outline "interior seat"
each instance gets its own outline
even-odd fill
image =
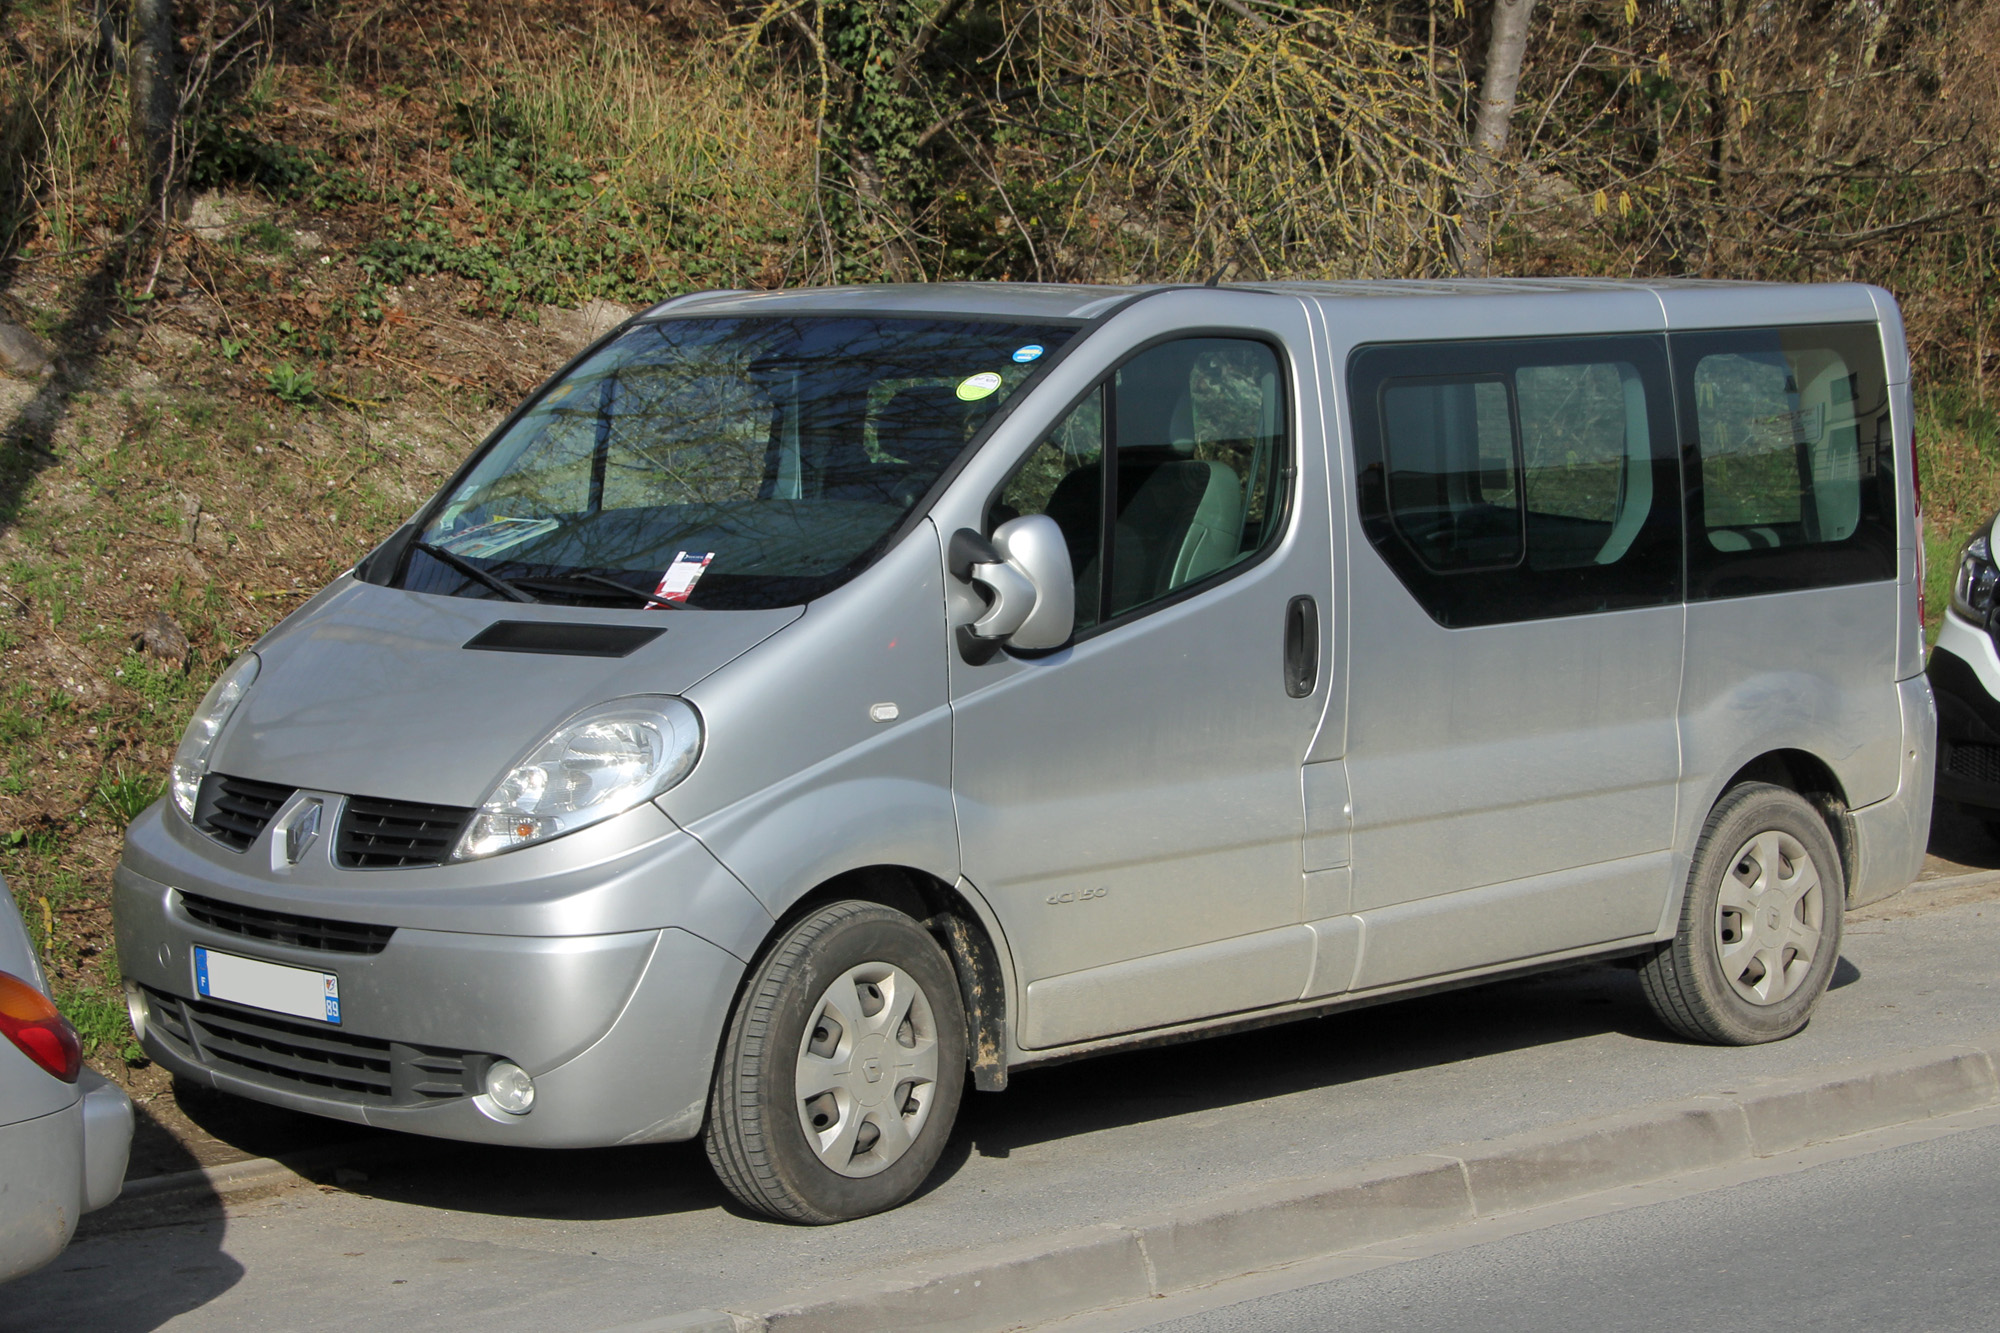
[[[1193,582],[1228,565],[1239,553],[1244,522],[1243,489],[1239,477],[1224,463],[1191,459],[1172,447],[1161,449],[1126,449],[1119,454],[1118,516],[1114,537],[1113,587],[1112,616]],[[1097,517],[1101,512],[1101,473],[1095,463],[1069,472],[1056,486],[1045,510],[1065,533],[1076,574],[1079,618],[1096,617],[1098,596]]]

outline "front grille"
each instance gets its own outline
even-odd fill
[[[208,1068],[245,1077],[254,1082],[357,1104],[409,1106],[433,1104],[472,1095],[491,1058],[471,1053],[423,1047],[355,1035],[336,1028],[311,1025],[260,1012],[196,1000],[187,1000],[145,987],[151,1028],[187,1057]]]
[[[399,868],[442,864],[449,857],[474,810],[361,797],[348,797],[342,814],[335,845],[335,863],[344,868]]]
[[[252,908],[182,893],[181,908],[189,918],[212,929],[250,938],[299,948],[341,953],[371,955],[381,953],[394,933],[395,927],[329,920]]]
[[[1955,776],[1982,783],[2000,783],[2000,745],[1976,743],[1950,743],[1945,748],[1944,770]]]
[[[209,774],[203,780],[198,793],[194,822],[197,828],[235,851],[244,851],[255,841],[296,789],[219,774]]]

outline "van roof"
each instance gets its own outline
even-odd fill
[[[944,282],[921,284],[868,284],[759,291],[721,291],[688,294],[653,307],[645,315],[834,313],[921,314],[1084,321],[1101,315],[1132,296],[1174,288],[1193,289],[1195,284],[1100,285],[997,282]],[[1393,279],[1316,282],[1290,281],[1221,284],[1222,290],[1270,293],[1337,301],[1430,298],[1486,298],[1650,292],[1666,297],[1674,293],[1781,290],[1796,294],[1806,308],[1843,307],[1867,310],[1871,304],[1865,288],[1857,284],[1803,285],[1697,279],[1535,278],[1461,279]]]

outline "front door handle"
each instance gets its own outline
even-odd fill
[[[1307,697],[1314,692],[1317,682],[1320,633],[1316,601],[1310,596],[1298,596],[1291,599],[1285,611],[1284,674],[1286,692],[1293,698]]]

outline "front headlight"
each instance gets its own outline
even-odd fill
[[[469,823],[453,857],[461,861],[551,839],[629,810],[669,789],[692,769],[700,753],[702,737],[699,715],[685,701],[661,695],[620,699],[585,710],[558,727],[503,777]]]
[[[170,792],[174,804],[187,819],[193,820],[200,787],[215,741],[258,674],[261,662],[254,652],[245,652],[221,675],[202,699],[175,753],[171,768]]]
[[[1988,625],[1994,611],[1996,587],[2000,585],[2000,568],[1996,568],[1992,550],[1991,523],[1970,541],[1961,554],[1951,593],[1952,608],[1961,616],[1981,626]]]

